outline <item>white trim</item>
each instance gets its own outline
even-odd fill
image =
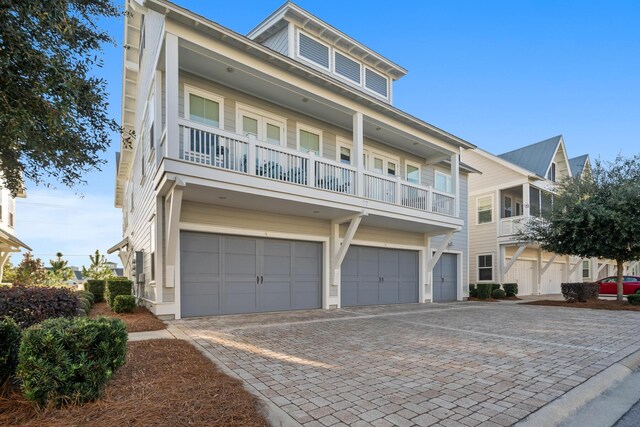
[[[184,106],[184,119],[191,121],[189,108],[190,109],[189,95],[192,94],[199,96],[218,103],[219,105],[219,124],[218,128],[224,129],[224,97],[222,96],[208,91],[185,83],[184,86],[184,96],[183,100]],[[173,100],[169,102],[177,102],[177,100]],[[215,126],[207,125],[213,127]]]
[[[422,185],[422,169],[421,164],[410,160],[405,160],[404,163],[404,171],[403,178],[406,182],[419,185]],[[408,176],[408,166],[412,166],[417,168],[418,170],[418,175],[419,179],[417,183],[415,183],[411,181],[409,181]]]
[[[243,136],[243,125],[242,116],[246,116],[258,120],[258,131],[257,140],[267,142],[267,125],[271,124],[280,128],[280,146],[287,147],[286,134],[287,136],[286,129],[287,120],[286,118],[265,110],[246,104],[236,102],[235,108],[236,126],[236,133]]]
[[[363,80],[362,84],[362,88],[378,97],[386,100],[390,99],[390,92],[391,94],[390,85],[390,81],[389,77],[384,75],[377,71],[372,68],[365,65],[363,68]],[[377,75],[385,79],[386,81],[386,95],[381,94],[376,91],[371,89],[367,87],[366,76],[366,71],[367,69]]]
[[[453,193],[452,180],[452,175],[440,171],[436,169],[434,169],[434,177],[433,188],[438,191],[442,191],[451,194]],[[450,188],[443,190],[439,190],[437,187],[437,179],[438,175],[443,175],[446,179],[446,186]]]
[[[352,141],[347,138],[338,135],[336,138],[336,161],[341,163],[341,148],[346,148],[350,150],[350,165],[354,166],[354,152],[353,145]]]
[[[334,47],[332,50],[333,52],[333,60],[332,73],[339,78],[349,83],[358,87],[362,87],[364,79],[364,66],[362,62],[356,58],[345,52],[341,50]],[[339,54],[356,63],[357,63],[360,69],[359,76],[360,81],[357,82],[337,72],[336,67],[336,54]]]
[[[323,153],[323,130],[307,125],[303,123],[297,122],[296,125],[296,147],[297,151],[301,151],[300,148],[300,131],[303,130],[310,133],[317,134],[319,137],[319,151],[318,156],[322,157]]]
[[[495,266],[496,254],[492,252],[481,252],[476,254],[476,282],[486,283],[490,283],[494,282],[496,265]],[[487,280],[480,280],[480,274],[479,257],[482,256],[488,256],[488,255],[492,256],[491,263],[491,279]],[[489,268],[487,267],[481,267],[484,268]]]
[[[330,72],[333,68],[333,63],[332,46],[320,40],[316,37],[307,32],[300,29],[301,28],[296,27],[296,50],[295,54],[297,59],[301,59],[322,69]],[[300,34],[303,34],[307,37],[326,47],[327,47],[328,59],[328,67],[327,67],[301,55],[300,52],[301,43],[300,42]]]
[[[495,221],[495,201],[493,193],[489,193],[491,194],[486,194],[481,196],[477,196],[475,202],[475,225],[480,225],[493,224]],[[479,223],[479,200],[485,198],[491,198],[491,221],[487,222]]]

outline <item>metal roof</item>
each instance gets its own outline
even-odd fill
[[[579,156],[569,159],[568,160],[573,176],[576,177],[581,175],[587,163],[589,158],[588,153],[583,155]]]
[[[562,135],[559,135],[506,153],[504,153],[497,156],[501,158],[515,164],[536,174],[544,178],[558,147],[562,140]]]

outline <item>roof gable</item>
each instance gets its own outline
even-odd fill
[[[541,177],[546,177],[547,172],[558,150],[559,145],[563,144],[562,135],[559,135],[506,153],[504,153],[497,156],[501,158],[517,165],[532,172]]]
[[[571,170],[574,177],[580,176],[584,173],[585,169],[589,169],[589,158],[588,153],[580,156],[575,157],[568,160],[570,165]]]

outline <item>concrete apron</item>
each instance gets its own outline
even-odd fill
[[[579,417],[578,411],[596,401],[603,395],[614,388],[640,368],[640,350],[619,361],[538,410],[514,425],[518,427],[555,427]],[[638,395],[629,399],[620,405],[615,412],[611,411],[611,407],[607,408],[608,414],[602,414],[609,419],[602,419],[596,424],[601,427],[611,426],[631,408],[640,398]],[[578,425],[595,425],[590,423],[585,424],[578,421]]]

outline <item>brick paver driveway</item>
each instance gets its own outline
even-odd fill
[[[640,349],[640,315],[636,313],[518,305],[502,302],[410,305],[216,317],[171,322],[259,392],[305,426],[359,425],[447,425],[511,425],[626,356]]]

